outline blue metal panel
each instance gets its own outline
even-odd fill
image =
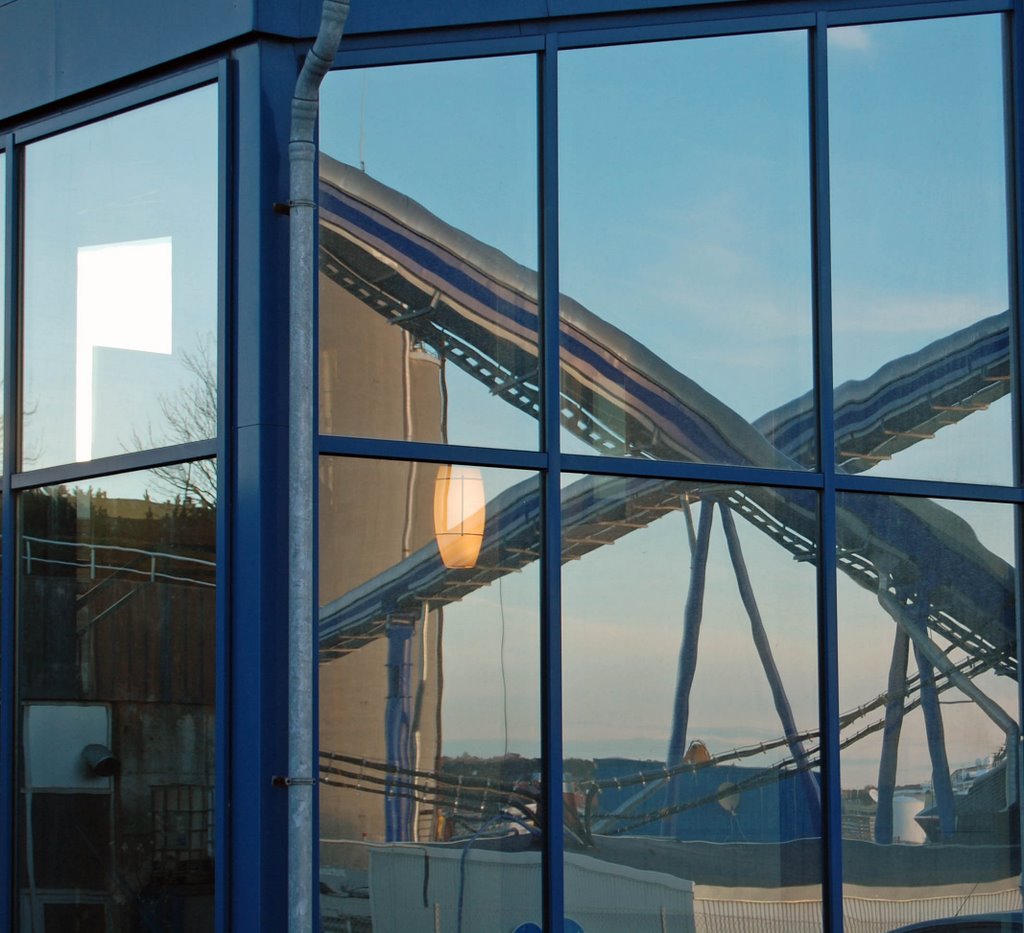
[[[245,33],[253,28],[254,5],[252,1],[227,4],[194,0],[169,4],[156,0],[107,0],[99,4],[84,4],[76,0],[54,0],[55,17],[52,47],[56,69],[56,94],[65,97],[105,82],[171,61]]]
[[[97,4],[83,4],[74,0],[19,0],[0,8],[0,120],[88,90],[214,46],[253,30],[255,1],[211,4],[200,0],[167,4],[154,0],[110,0]]]
[[[233,56],[237,79],[234,132],[237,220],[231,249],[235,264],[232,286],[235,392],[231,401],[235,422],[229,438],[233,460],[227,492],[230,513],[232,630],[227,648],[233,674],[230,684],[230,809],[228,829],[231,858],[229,928],[239,930],[281,930],[286,928],[286,791],[270,786],[273,774],[287,774],[287,648],[286,615],[287,504],[286,500],[288,444],[285,408],[288,389],[286,363],[287,333],[288,219],[273,212],[273,203],[288,201],[286,148],[290,103],[299,60],[289,44],[258,43],[238,49]]]
[[[321,17],[322,5],[321,0],[290,0],[286,4],[276,0],[254,0],[255,14],[255,29],[264,34],[291,37],[306,37],[311,40],[317,33]],[[360,6],[358,1],[353,6]]]
[[[56,70],[49,37],[55,32],[56,12],[54,2],[29,2],[25,0],[17,1],[0,8],[0,122],[19,113],[44,104],[56,97]]]

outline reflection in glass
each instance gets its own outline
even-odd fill
[[[1013,506],[846,494],[840,497],[838,514],[839,612],[843,858],[847,924],[871,920],[878,931],[933,918],[1020,909],[1018,708]]]
[[[563,487],[563,701],[567,823],[567,914],[587,929],[821,930],[821,821],[817,670],[816,499],[808,491],[726,487],[642,478],[569,476]],[[602,902],[586,883],[600,880],[606,896]]]
[[[325,433],[502,447],[538,447],[539,377],[537,360],[536,63],[532,55],[504,58],[423,64],[330,73],[322,86],[320,130],[320,430]]]
[[[320,821],[321,911],[328,929],[370,929],[391,930],[506,930],[540,918],[541,879],[539,828],[536,819],[540,769],[538,644],[540,485],[534,473],[397,461],[322,458],[320,465],[320,667]],[[453,537],[476,538],[480,504],[472,495],[483,486],[483,540],[459,543]],[[447,568],[438,549],[453,544],[461,566]],[[457,476],[467,479],[465,495],[454,495],[450,483]]]
[[[218,247],[218,167],[217,90],[212,85],[27,145],[25,153],[24,236],[24,375],[22,467],[28,469],[215,437],[216,430],[216,358]]]
[[[832,286],[837,464],[844,470],[926,479],[1005,483],[1012,480],[1011,445],[1009,288],[1005,167],[1003,37],[1001,17],[995,15],[832,29],[829,33],[829,97]]]
[[[791,468],[813,467],[817,455],[812,388],[810,203],[806,34],[799,32],[569,51],[559,55],[560,284],[570,298],[562,301],[561,373],[563,445],[574,452]]]
[[[196,495],[191,464],[89,481],[88,486],[52,486],[22,493],[19,499],[18,683],[19,710],[18,905],[23,930],[96,930],[105,933],[142,933],[153,929],[158,916],[161,930],[188,933],[213,929],[215,733],[215,506],[210,489]]]

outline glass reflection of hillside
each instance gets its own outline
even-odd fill
[[[190,497],[162,498],[160,476],[150,472],[92,481],[88,488],[49,487],[21,495],[20,617],[19,630],[21,727],[25,764],[19,834],[25,855],[20,883],[26,915],[46,916],[46,922],[95,920],[116,933],[149,929],[155,913],[173,919],[179,929],[212,929],[214,868],[215,596],[215,509]]]

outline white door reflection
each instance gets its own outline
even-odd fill
[[[92,459],[94,420],[94,351],[98,347],[171,355],[172,351],[172,241],[170,236],[143,240],[78,247],[77,255],[76,404],[76,428],[75,457],[78,462]]]

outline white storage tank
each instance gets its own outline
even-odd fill
[[[925,805],[924,801],[915,796],[905,795],[896,795],[893,799],[893,842],[907,844],[923,844],[926,840],[926,834],[916,820],[916,816],[924,809]]]

